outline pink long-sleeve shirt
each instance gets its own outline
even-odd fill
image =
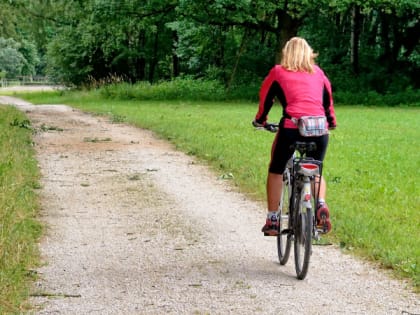
[[[336,128],[336,118],[334,110],[331,86],[330,82],[324,73],[318,66],[314,65],[314,73],[288,71],[279,65],[275,65],[271,70],[263,82],[260,91],[260,99],[258,111],[255,118],[258,123],[265,123],[268,117],[268,114],[274,102],[275,96],[279,99],[283,107],[283,117],[288,118],[284,122],[284,128],[298,128],[289,118],[299,118],[302,116],[326,116],[330,128]]]

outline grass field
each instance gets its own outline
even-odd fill
[[[22,307],[29,294],[28,284],[32,278],[30,271],[38,261],[37,240],[41,233],[41,226],[36,220],[38,205],[35,191],[39,186],[38,181],[39,175],[33,150],[29,123],[21,112],[12,107],[0,106],[0,314],[18,313],[17,310],[23,311]]]
[[[332,214],[333,230],[330,239],[339,244],[346,250],[380,263],[384,267],[393,269],[395,274],[412,279],[416,287],[420,287],[420,220],[419,175],[420,161],[417,150],[420,145],[420,132],[417,127],[420,116],[420,110],[415,107],[385,107],[337,106],[338,128],[332,133],[324,170],[328,185],[328,201]],[[206,102],[115,100],[103,98],[96,92],[56,93],[28,94],[24,98],[35,103],[64,103],[92,112],[109,115],[114,122],[126,122],[155,131],[160,136],[171,141],[181,150],[206,161],[220,177],[228,178],[241,190],[256,199],[265,199],[265,179],[273,134],[254,131],[250,124],[256,111],[256,104],[244,103]],[[277,120],[281,113],[278,106],[270,115],[271,121]]]

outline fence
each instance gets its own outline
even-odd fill
[[[18,77],[14,79],[7,79],[1,78],[0,81],[0,87],[8,87],[26,85],[54,85],[54,83],[50,81],[48,77],[43,77],[39,76],[33,77],[25,76],[21,76],[23,77]]]

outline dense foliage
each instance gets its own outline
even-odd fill
[[[0,28],[0,38],[12,38],[23,47],[33,44],[38,48],[39,58],[25,58],[21,60],[41,74],[47,74],[59,81],[77,86],[119,81],[135,82],[146,81],[152,83],[185,75],[219,81],[229,90],[239,85],[260,82],[272,65],[279,61],[281,48],[286,40],[295,35],[304,36],[319,54],[318,61],[330,77],[336,90],[344,92],[373,91],[382,94],[416,90],[420,85],[417,74],[420,67],[420,53],[419,49],[420,27],[419,17],[420,5],[417,0],[390,1],[386,0],[371,0],[367,1],[303,0],[276,1],[270,0],[105,0],[0,0],[1,19]],[[2,63],[0,57],[0,71],[12,74]],[[34,70],[21,70],[22,74],[33,74]],[[5,48],[0,45],[0,56]]]

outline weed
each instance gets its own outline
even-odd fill
[[[63,129],[59,127],[55,126],[49,126],[45,124],[43,124],[40,126],[40,130],[45,132],[48,131],[63,131]]]
[[[121,123],[126,121],[126,117],[122,115],[118,115],[112,114],[111,117],[111,122],[114,123]]]
[[[108,137],[106,138],[99,138],[95,137],[95,138],[86,137],[82,140],[85,142],[99,143],[100,142],[108,142],[112,141],[112,139]]]
[[[27,129],[31,129],[31,122],[27,119],[20,120],[19,118],[14,118],[13,122],[10,123],[10,126],[18,127]]]

